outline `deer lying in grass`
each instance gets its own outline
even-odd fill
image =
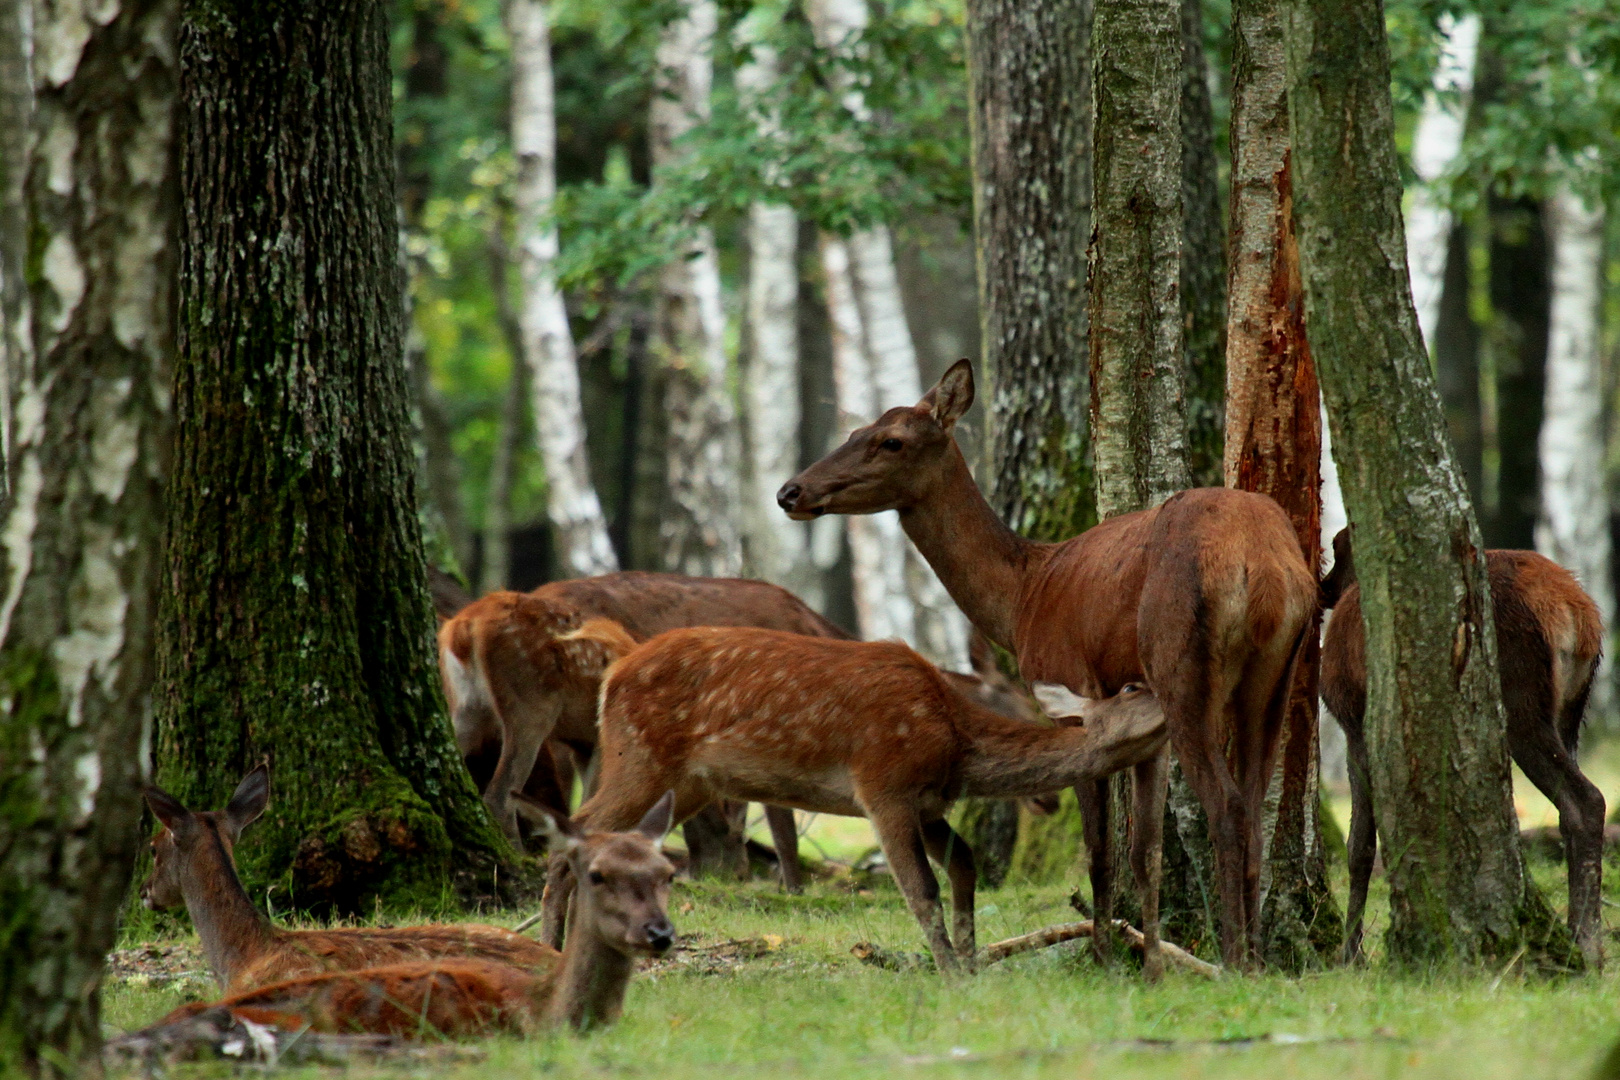
[[[214,974],[225,993],[238,993],[297,976],[408,961],[455,957],[495,961],[530,968],[556,958],[554,949],[522,935],[486,924],[436,925],[390,929],[283,930],[258,911],[242,886],[234,867],[233,848],[242,831],[263,813],[269,798],[268,769],[262,764],[245,775],[224,812],[192,812],[159,787],[146,788],[146,801],[164,828],[152,842],[155,865],[140,890],[145,907],[158,911],[186,906]]]
[[[1605,798],[1580,769],[1577,758],[1580,729],[1603,641],[1600,611],[1569,572],[1543,556],[1530,551],[1490,550],[1485,552],[1493,604],[1508,749],[1525,774],[1559,809],[1559,824],[1568,862],[1569,926],[1588,963],[1597,969],[1602,963],[1601,881],[1605,814]],[[1321,662],[1321,696],[1346,733],[1353,820],[1348,841],[1350,880],[1345,959],[1361,955],[1363,913],[1377,845],[1374,804],[1364,721],[1367,680],[1364,630],[1349,531],[1345,528],[1334,539],[1335,567],[1322,583],[1323,607],[1336,608],[1325,633]]]
[[[1090,698],[1107,698],[1129,682],[1146,682],[1163,707],[1174,751],[1209,817],[1220,900],[1222,957],[1240,969],[1259,962],[1262,802],[1274,765],[1294,668],[1316,600],[1316,581],[1285,513],[1266,496],[1222,488],[1180,492],[1155,508],[1117,516],[1061,544],[1038,543],[1018,536],[997,517],[979,491],[952,431],[975,397],[971,366],[964,360],[953,366],[916,406],[893,408],[781,487],[777,503],[795,519],[897,510],[902,527],[970,621],[992,641],[1013,652],[1025,680],[1058,683]],[[1111,911],[1106,786],[1089,783],[1075,789],[1083,809],[1098,927],[1108,927]],[[1137,766],[1134,844],[1151,849],[1159,845],[1167,758]],[[1158,887],[1156,859],[1142,887],[1144,933],[1156,932]],[[1156,948],[1148,948],[1143,973],[1153,979],[1162,967]],[[1106,956],[1103,931],[1093,944]]]
[[[660,849],[671,823],[672,793],[656,800],[630,832],[590,832],[542,804],[526,800],[550,831],[551,848],[586,884],[575,900],[576,929],[563,953],[538,945],[538,959],[519,964],[467,959],[401,963],[287,979],[211,1003],[195,1003],[178,1009],[159,1024],[178,1023],[211,1009],[226,1009],[233,1017],[284,1030],[412,1036],[466,1037],[499,1031],[525,1033],[566,1023],[578,1031],[615,1022],[621,1013],[627,986],[637,957],[664,955],[676,937],[667,915],[668,890],[675,871]]]
[[[596,700],[607,656],[597,644],[565,637],[589,617],[613,618],[637,641],[671,629],[694,626],[755,626],[820,637],[843,638],[849,636],[780,587],[753,580],[693,578],[672,574],[624,572],[550,583],[530,593],[496,592],[470,604],[440,625],[439,635],[440,664],[459,749],[465,759],[498,758],[483,787],[485,801],[498,823],[516,840],[519,826],[509,793],[516,789],[546,800],[544,776],[530,780],[545,741],[556,738],[588,753],[596,741]],[[766,813],[788,890],[797,892],[802,884],[792,812],[767,806]]]
[[[673,790],[675,821],[717,798],[763,801],[810,811],[869,818],[893,873],[943,972],[974,956],[974,861],[971,851],[944,818],[958,797],[1016,798],[1034,796],[1107,775],[1158,754],[1166,739],[1163,718],[1151,695],[1133,689],[1113,700],[1100,716],[1087,716],[1087,705],[1055,686],[1047,696],[1062,713],[1081,716],[1082,725],[1050,727],[1009,719],[978,703],[913,650],[899,643],[838,641],[755,629],[696,628],[669,632],[633,649],[610,669],[602,688],[601,769],[597,791],[575,815],[584,828],[614,829],[636,820],[662,792]],[[542,939],[560,941],[571,865],[554,858],[548,871]],[[951,884],[955,946],[946,929],[929,855],[945,867]],[[577,632],[617,651],[631,644],[612,623],[592,622]]]

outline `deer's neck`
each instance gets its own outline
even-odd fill
[[[1012,651],[1024,579],[1047,546],[1020,538],[1002,522],[983,497],[954,439],[948,451],[947,465],[941,484],[931,496],[918,504],[900,511],[901,525],[969,621],[994,642]]]
[[[603,942],[583,919],[571,927],[563,955],[558,987],[548,1010],[548,1019],[554,1024],[567,1023],[577,1031],[612,1024],[620,1015],[626,990],[633,971],[633,960]]]
[[[189,913],[211,967],[222,988],[228,991],[235,975],[251,962],[276,946],[278,934],[270,921],[255,908],[240,882],[231,859],[222,842],[216,836],[209,836],[198,859],[205,865],[194,868],[203,871],[185,874],[182,890]]]
[[[1096,735],[1081,727],[1051,727],[1013,721],[995,714],[980,716],[970,736],[972,749],[963,760],[961,775],[963,797],[1024,798],[1045,794],[1111,773],[1121,764],[1112,759],[1126,756],[1119,747],[1100,746]]]

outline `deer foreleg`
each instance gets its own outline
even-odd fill
[[[1343,961],[1348,964],[1363,959],[1362,941],[1364,912],[1370,880],[1375,860],[1377,843],[1369,760],[1364,731],[1357,725],[1341,725],[1345,731],[1347,746],[1347,769],[1351,793],[1352,813],[1347,845],[1349,881]]]
[[[976,868],[971,849],[943,818],[922,825],[923,839],[929,854],[946,872],[951,886],[953,915],[952,934],[957,954],[971,963],[976,952],[975,902]]]
[[[1074,788],[1082,814],[1083,838],[1088,854],[1088,871],[1092,892],[1094,932],[1092,938],[1093,956],[1099,964],[1106,965],[1112,963],[1112,896],[1113,874],[1109,813],[1109,782],[1104,780],[1078,784]]]
[[[799,855],[797,826],[794,812],[788,808],[766,805],[764,811],[778,860],[784,889],[787,893],[797,895],[803,892],[803,870]]]
[[[938,882],[929,867],[921,830],[915,809],[903,807],[884,813],[871,813],[870,818],[891,871],[908,905],[921,927],[941,973],[954,973],[959,967],[945,924]]]

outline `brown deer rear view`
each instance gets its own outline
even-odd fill
[[[675,870],[660,850],[668,829],[673,799],[667,795],[652,806],[631,832],[588,833],[542,804],[530,802],[552,833],[552,846],[586,884],[575,905],[578,929],[561,955],[545,946],[539,963],[524,966],[481,960],[450,960],[397,964],[288,979],[215,1002],[186,1005],[158,1024],[176,1024],[211,1009],[225,1009],[236,1018],[295,1032],[308,1028],[321,1032],[386,1034],[408,1037],[464,1037],[504,1031],[524,1034],[565,1023],[580,1031],[614,1022],[621,1013],[626,989],[637,957],[663,955],[675,941],[667,914],[668,889]]]
[[[1488,550],[1486,554],[1497,637],[1499,669],[1509,751],[1526,775],[1557,807],[1568,867],[1569,925],[1589,965],[1602,965],[1601,883],[1605,811],[1605,798],[1580,769],[1577,756],[1580,729],[1601,650],[1601,614],[1570,573],[1543,556],[1530,551]],[[1350,884],[1345,955],[1349,960],[1361,955],[1363,913],[1376,850],[1375,813],[1365,726],[1367,676],[1364,626],[1348,528],[1334,537],[1335,567],[1322,583],[1323,606],[1336,608],[1325,633],[1321,662],[1321,694],[1346,734],[1352,801],[1352,822],[1348,843]]]
[[[192,812],[161,788],[147,787],[146,801],[164,828],[152,842],[155,865],[140,890],[145,907],[159,911],[186,906],[214,974],[225,993],[241,992],[296,976],[355,969],[405,961],[453,957],[499,961],[521,967],[536,967],[555,961],[556,951],[540,942],[494,926],[476,924],[436,925],[402,928],[291,931],[277,927],[255,907],[242,886],[234,867],[233,848],[242,831],[265,811],[269,796],[268,769],[262,764],[246,774],[224,812]]]
[[[1165,740],[1163,718],[1150,695],[1134,691],[1113,704],[1107,717],[1079,726],[1047,727],[1004,717],[977,702],[920,656],[900,643],[840,641],[745,628],[703,628],[668,632],[638,647],[611,669],[603,686],[599,787],[575,817],[586,828],[615,829],[635,821],[662,792],[673,791],[675,821],[717,798],[762,801],[823,813],[867,817],[941,971],[974,956],[974,861],[968,847],[944,819],[957,797],[1032,797],[1100,777],[1158,754]],[[571,867],[554,858],[548,877],[543,938],[555,943],[561,936]],[[929,855],[945,867],[952,887],[955,942],[946,929]]]

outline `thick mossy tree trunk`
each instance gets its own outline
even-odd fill
[[[992,504],[1014,530],[1033,539],[1056,542],[1075,535],[1096,523],[1089,440],[1085,253],[1090,230],[1091,101],[1089,51],[1092,0],[1073,0],[1035,5],[1007,0],[974,0],[967,6],[976,243],[982,352],[989,390],[987,457]],[[1007,876],[1019,830],[1018,804],[984,799],[964,807],[960,823],[986,883],[999,885]],[[1069,865],[1075,860],[1071,831],[1053,818],[1030,818],[1025,825],[1063,845]]]
[[[1333,430],[1333,446],[1353,527],[1366,630],[1371,770],[1391,897],[1390,957],[1404,966],[1513,956],[1524,947],[1534,960],[1577,966],[1580,954],[1524,869],[1513,812],[1490,597],[1479,531],[1454,459],[1408,286],[1386,29],[1380,0],[1293,0],[1287,12],[1288,91],[1293,153],[1295,210],[1311,353],[1319,365]]]
[[[1099,0],[1095,11],[1092,41],[1094,103],[1093,226],[1088,265],[1090,412],[1099,517],[1106,518],[1152,506],[1189,485],[1185,399],[1186,363],[1180,290],[1184,225],[1182,156],[1183,24],[1180,0]],[[1131,800],[1129,777],[1121,773],[1110,782],[1111,863],[1121,881]],[[1114,913],[1135,917],[1134,911],[1118,905]]]
[[[1228,302],[1225,480],[1231,487],[1270,495],[1287,511],[1308,566],[1321,562],[1320,421],[1318,381],[1306,337],[1304,299],[1293,220],[1283,0],[1238,0],[1233,4],[1231,131],[1231,245]],[[1339,948],[1342,925],[1327,882],[1319,819],[1319,764],[1317,694],[1319,663],[1318,621],[1312,622],[1296,672],[1284,728],[1279,775],[1274,778],[1275,822],[1263,871],[1262,948],[1267,966],[1292,972],[1319,967]]]
[[[153,624],[167,447],[167,388],[173,341],[172,230],[175,201],[169,141],[176,81],[173,46],[176,4],[162,0],[106,10],[99,4],[63,2],[34,8],[31,153],[6,164],[26,170],[27,295],[32,339],[13,377],[17,420],[0,568],[5,586],[0,603],[0,1075],[97,1076],[101,1030],[98,991],[106,952],[113,944],[139,841],[139,796],[153,666]],[[10,6],[0,37],[20,33]],[[15,120],[31,111],[13,101]]]
[[[485,888],[508,850],[488,819],[452,743],[439,688],[413,480],[398,284],[386,7],[378,0],[329,3],[189,0],[181,23],[181,183],[187,209],[181,232],[179,353],[175,381],[176,440],[159,663],[157,762],[164,784],[191,805],[222,806],[243,772],[264,757],[271,761],[274,794],[268,815],[245,836],[237,857],[251,892],[275,886],[280,904],[368,911],[375,902],[432,909],[451,901],[454,888]]]

